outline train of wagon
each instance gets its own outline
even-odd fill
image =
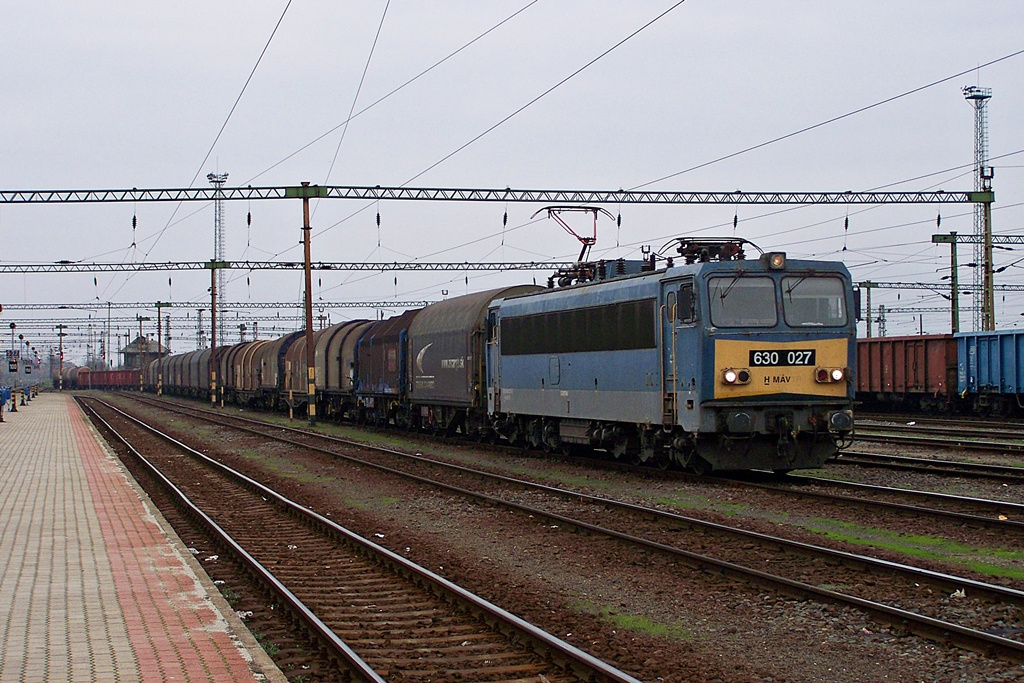
[[[896,410],[914,413],[951,413],[1002,416],[1024,414],[1024,331],[1009,329],[997,331],[978,331],[965,333],[868,338],[858,340],[857,379],[857,397],[860,404],[869,409]]]
[[[452,298],[382,320],[352,320],[313,333],[316,415],[323,420],[349,420],[481,439],[551,451],[592,448],[625,460],[700,471],[762,469],[781,471],[820,466],[850,441],[854,427],[855,304],[850,274],[841,262],[788,259],[782,251],[747,258],[745,239],[679,239],[646,259],[580,263],[549,278],[548,286],[511,286]],[[302,331],[279,337],[165,357],[146,366],[143,382],[150,390],[265,409],[302,411],[308,399],[306,337]]]

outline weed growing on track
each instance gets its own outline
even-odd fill
[[[736,516],[742,514],[747,514],[751,511],[748,505],[727,503],[700,496],[674,496],[657,498],[656,502],[663,505],[684,509],[694,509],[704,511],[712,511],[731,516]]]
[[[670,638],[684,640],[695,640],[695,635],[693,631],[679,624],[668,624],[655,621],[645,616],[630,614],[621,614],[618,610],[608,607],[600,607],[588,601],[574,603],[573,607],[588,614],[596,615],[616,628],[650,636]]]
[[[1024,579],[1024,570],[1016,568],[1024,565],[1024,551],[970,546],[931,536],[901,534],[890,530],[866,527],[841,521],[817,518],[802,526],[809,530],[831,539],[853,544],[881,548],[913,557],[937,560],[963,566],[981,574],[1016,579]]]

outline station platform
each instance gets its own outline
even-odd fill
[[[155,507],[105,445],[68,394],[42,393],[14,413],[5,410],[0,428],[0,683],[19,681],[283,681],[287,680],[257,643]]]

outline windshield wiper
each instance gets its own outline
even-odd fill
[[[792,292],[804,282],[810,275],[806,275],[801,277],[794,283],[785,289],[784,293],[790,295],[790,301],[792,301]]]

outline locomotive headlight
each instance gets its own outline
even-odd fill
[[[820,367],[815,369],[815,380],[819,383],[841,382],[846,376],[846,370],[843,368],[828,368]]]
[[[726,368],[722,374],[722,381],[726,384],[746,384],[750,382],[751,377],[749,369],[743,368],[738,369],[730,368]]]
[[[781,270],[785,269],[786,263],[786,254],[783,252],[773,252],[768,255],[768,264],[770,269],[775,270]]]

